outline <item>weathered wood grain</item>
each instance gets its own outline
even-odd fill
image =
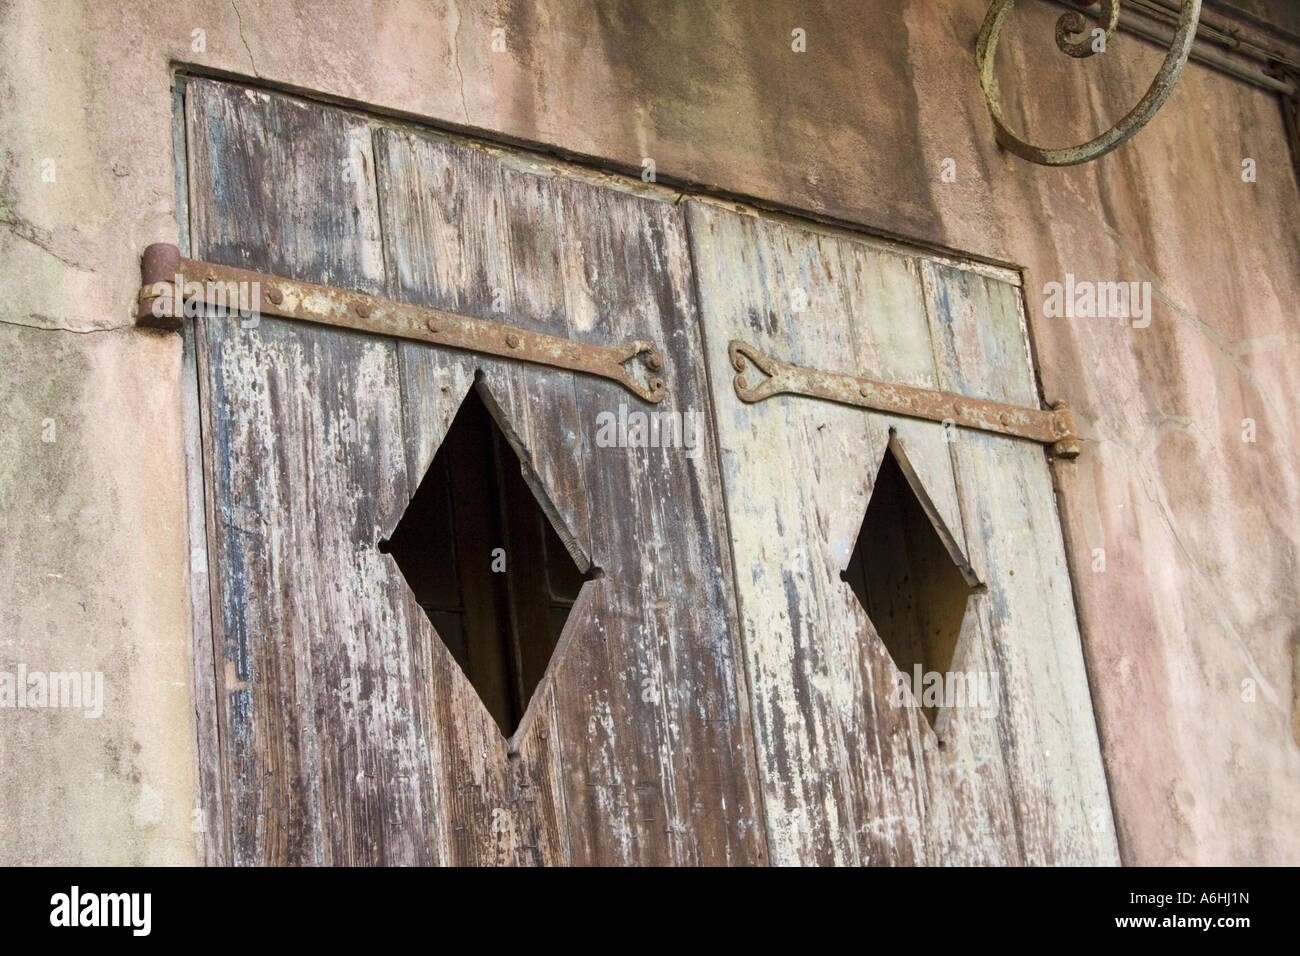
[[[206,865],[221,865],[230,859],[229,824],[221,756],[220,710],[217,661],[214,652],[208,523],[207,516],[211,511],[210,484],[206,482],[201,427],[205,415],[201,399],[195,328],[192,324],[183,328],[183,359],[181,386],[186,481],[187,531],[189,540],[188,581],[191,610],[189,638],[198,743],[196,750],[196,778],[199,784],[193,828],[199,856]],[[183,83],[173,85],[173,148],[178,221],[188,223],[189,177],[186,147],[186,126]],[[183,229],[177,241],[183,256],[190,253],[188,233]]]
[[[1115,864],[1119,860],[1054,494],[1046,456],[1032,443],[965,430],[951,446],[974,561],[988,589],[986,606],[991,655],[1000,677],[1000,706],[1005,758],[1018,808],[1019,835],[1026,864]],[[943,390],[1037,407],[1018,294],[1004,284],[941,264],[925,263],[922,271]]]
[[[230,859],[229,813],[226,804],[226,789],[222,771],[219,684],[221,675],[214,652],[208,521],[214,505],[209,499],[200,423],[206,419],[200,398],[194,326],[185,328],[182,388],[187,497],[187,525],[190,543],[188,578],[192,611],[190,642],[195,699],[197,774],[200,788],[195,831],[202,859],[208,865],[221,865]]]
[[[604,573],[585,586],[539,694],[545,693],[516,735],[519,756],[508,764],[527,778],[546,819],[533,821],[528,805],[505,808],[556,845],[541,858],[547,862],[721,863],[758,861],[761,845],[740,669],[714,450],[601,448],[595,442],[599,412],[652,411],[607,384],[561,372],[404,344],[403,357],[411,410],[407,425],[419,450],[412,476],[430,460],[438,432],[421,434],[417,421],[447,421],[436,384],[452,378],[460,389],[477,370],[540,495],[583,566],[593,562]],[[707,402],[687,249],[680,211],[667,204],[506,165],[493,156],[423,135],[383,128],[376,133],[387,243],[396,296],[596,343],[646,337],[664,346],[674,377],[671,397],[653,411],[704,410]],[[482,749],[504,761],[502,741],[485,730]],[[438,712],[441,720],[463,720],[471,700]]]
[[[250,329],[229,318],[201,320],[199,358],[206,410],[204,444],[211,495],[214,611],[222,718],[222,756],[234,863],[419,863],[439,860],[428,822],[427,730],[420,724],[423,664],[404,582],[373,545],[394,523],[408,497],[400,373],[395,344],[343,331],[311,330],[269,318]],[[384,282],[370,133],[365,122],[334,111],[215,83],[195,81],[188,88],[192,246],[205,259],[379,292]]]
[[[544,683],[516,735],[520,743],[513,757],[469,681],[426,620],[419,626],[433,649],[431,720],[440,742],[428,772],[440,782],[439,829],[451,835],[449,862],[459,865],[569,862],[569,823],[563,812],[562,773],[553,741],[554,695]],[[374,131],[392,297],[502,321],[494,306],[514,300],[514,277],[510,269],[507,213],[499,163],[485,153],[383,127]],[[481,391],[531,477],[560,534],[574,543],[581,566],[590,563],[581,454],[574,454],[578,428],[571,374],[412,343],[402,343],[408,476],[412,488],[422,479],[466,392],[479,377]],[[557,323],[534,322],[533,314],[515,315],[507,320],[522,327],[551,331]],[[579,609],[590,599],[589,593],[579,596]]]
[[[924,720],[914,722],[925,773],[922,781],[926,858],[930,864],[1015,863],[1020,861],[1014,804],[1002,754],[1003,745],[997,722],[974,707],[940,708],[933,746]],[[878,253],[852,239],[840,243],[850,324],[856,326],[858,374],[930,388],[940,388],[941,377],[936,362],[921,278],[922,260]],[[929,498],[967,561],[973,563],[950,453],[951,441],[962,434],[941,424],[885,414],[880,423],[894,431]],[[983,594],[968,599],[967,618],[951,671],[991,673]]]
[[[570,175],[561,167],[229,83],[191,80],[186,100],[193,254],[201,258],[389,296],[592,342],[655,341],[665,353],[669,397],[652,409],[601,379],[413,343],[265,319],[253,329],[213,316],[195,325],[197,407],[208,542],[193,583],[211,588],[212,667],[196,657],[196,679],[216,701],[216,714],[199,715],[201,766],[212,862],[347,864],[1114,863],[1114,839],[1047,464],[1038,445],[786,395],[745,406],[733,395],[726,343],[736,337],[794,363],[1023,404],[1036,402],[1015,287],[997,274],[899,251],[835,230]],[[506,741],[378,541],[392,532],[469,389],[478,388],[522,461],[525,477],[580,567],[592,570],[520,729]],[[996,711],[952,707],[932,727],[917,707],[891,705],[898,670],[840,571],[847,566],[891,431],[947,528],[987,590],[971,599],[952,669],[996,674]],[[598,446],[598,416],[620,410],[699,415],[698,449]]]
[[[855,373],[855,343],[843,306],[838,257],[826,256],[815,235],[706,204],[691,203],[688,214],[713,386],[765,802],[765,814],[773,863],[923,862],[925,857],[913,729],[905,721],[882,739],[877,733],[893,667],[882,647],[860,638],[869,623],[838,572],[847,565],[887,433],[867,414],[829,403],[770,400],[748,407],[734,397],[725,343],[739,337],[803,364]]]
[[[590,821],[575,838],[575,858],[583,849],[589,859],[704,864],[753,862],[762,850],[749,721],[744,694],[715,445],[707,426],[709,401],[684,218],[680,206],[646,202],[624,193],[572,182],[563,188],[563,237],[577,279],[567,286],[569,314],[587,318],[593,333],[619,340],[635,335],[665,344],[669,395],[656,411],[694,416],[702,425],[696,452],[672,448],[595,448],[588,471],[593,540],[606,543],[600,562],[607,574],[605,636],[584,648],[592,677],[561,695],[593,718],[588,733],[565,734],[567,772],[584,776],[574,814]],[[588,378],[575,380],[583,420],[591,430],[601,412],[616,414],[624,400],[604,383]],[[635,843],[596,825],[611,813]]]
[[[471,354],[264,319],[255,330],[212,319],[200,329],[199,367],[213,560],[214,627],[221,661],[221,763],[235,863],[756,863],[764,853],[716,451],[708,433],[708,398],[683,214],[671,204],[511,164],[496,154],[294,100],[196,80],[188,102],[194,248],[204,258],[392,296],[595,342],[649,337],[664,349],[675,395],[654,409],[628,396],[617,385]],[[377,541],[391,532],[470,387],[478,387],[523,461],[526,477],[581,567],[599,569],[580,595],[548,671],[516,735],[506,742]],[[597,447],[597,414],[634,410],[700,414],[700,449]]]
[[[954,454],[968,433],[945,434],[941,425],[785,396],[746,406],[734,397],[725,343],[736,337],[794,363],[928,387],[962,386],[969,395],[1033,403],[1020,329],[977,307],[966,324],[992,322],[997,350],[974,354],[961,366],[935,339],[955,332],[935,325],[921,260],[891,254],[844,234],[746,214],[711,202],[692,202],[688,213],[716,409],[769,839],[774,862],[941,863],[1113,860],[1113,840],[1078,841],[1077,808],[1055,803],[1045,810],[1034,768],[1021,768],[1025,754],[1054,744],[1058,760],[1075,762],[1073,785],[1090,812],[1107,807],[1092,724],[1078,724],[1063,741],[1045,700],[1032,715],[1006,700],[1029,681],[1071,698],[1074,717],[1089,698],[1081,667],[1063,679],[1058,660],[1029,660],[1022,647],[1078,640],[1070,606],[1046,608],[1026,590],[1038,587],[1069,595],[1057,525],[1042,533],[1029,553],[1016,542],[1021,576],[1006,584],[1005,537],[987,535],[991,523],[1005,536],[1015,520],[1044,524],[1055,509],[1041,449],[1009,438],[979,437],[1007,451],[998,467],[970,477],[966,460]],[[993,719],[968,706],[947,713],[940,737],[914,708],[889,705],[896,668],[839,572],[848,561],[889,431],[893,429],[948,528],[990,590],[971,599],[953,670],[987,670],[999,676],[999,709]],[[972,277],[1012,303],[1017,290],[988,276]],[[1001,500],[1012,488],[1031,502],[1032,517]],[[1023,831],[1042,828],[1047,815],[1051,838],[1027,838]],[[1030,388],[1012,389],[1008,374]],[[989,485],[999,490],[976,501]]]

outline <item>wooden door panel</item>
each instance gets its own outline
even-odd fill
[[[713,386],[754,711],[770,851],[776,863],[925,862],[918,738],[910,711],[878,713],[893,666],[883,649],[858,637],[870,624],[838,572],[848,561],[888,433],[861,411],[828,403],[777,398],[746,406],[734,396],[726,342],[737,337],[791,362],[844,371],[855,369],[855,330],[846,319],[836,244],[791,226],[742,215],[705,203],[691,203],[688,211]]]
[[[597,415],[608,410],[708,412],[708,397],[683,211],[672,203],[597,186],[497,154],[286,97],[195,80],[186,89],[195,256],[404,299],[601,344],[651,338],[666,355],[670,397],[653,409],[615,383],[446,349],[267,319],[249,331],[230,321],[206,323],[199,362],[212,543],[216,657],[243,662],[216,690],[225,718],[217,755],[237,863],[754,863],[764,854],[715,445],[705,427],[699,450],[597,446]],[[470,387],[479,387],[522,460],[531,486],[580,561],[604,572],[585,585],[526,719],[508,743],[377,542],[393,530]]]
[[[734,338],[795,364],[1025,404],[1036,402],[1014,287],[1005,281],[896,253],[845,233],[742,213],[711,202],[689,202],[688,217],[716,412],[770,850],[774,862],[918,863],[1115,862],[1114,841],[1050,481],[1042,446],[794,396],[779,396],[748,406],[734,396],[727,343]],[[986,670],[999,680],[996,713],[953,708],[941,737],[913,707],[890,706],[897,668],[862,607],[842,579],[891,429],[897,436],[937,509],[988,590],[971,602],[954,670]],[[1064,708],[1047,703],[1053,695],[1070,700]]]

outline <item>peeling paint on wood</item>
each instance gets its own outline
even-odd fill
[[[1042,449],[1010,437],[948,432],[938,423],[784,395],[747,406],[732,393],[727,343],[735,337],[825,370],[1037,408],[1016,286],[992,269],[969,270],[789,220],[616,189],[352,114],[208,81],[192,81],[187,97],[195,255],[583,340],[651,339],[662,344],[671,378],[662,410],[704,414],[699,450],[599,447],[595,418],[633,399],[612,382],[412,342],[264,319],[254,328],[209,317],[196,328],[216,666],[211,674],[219,728],[200,737],[205,779],[221,781],[207,808],[228,826],[230,863],[594,864],[839,863],[1115,863],[1117,855],[1051,485]],[[579,565],[602,572],[584,586],[549,669],[514,738],[506,741],[378,542],[394,528],[470,387],[479,387],[524,464],[525,476]],[[892,705],[898,670],[840,571],[846,566],[892,429],[929,502],[987,591],[972,598],[953,667],[996,675],[996,714],[949,707],[938,736],[917,708]]]
[[[1016,288],[989,276],[899,256],[838,236],[691,201],[688,212],[713,389],[771,855],[777,863],[1114,863],[1117,855],[1049,477],[1041,448],[996,435],[958,433],[951,443],[940,424],[780,395],[758,405],[744,405],[732,394],[727,342],[740,338],[817,368],[1037,407],[1015,304]],[[921,481],[989,590],[975,600],[956,665],[993,672],[999,682],[996,720],[968,710],[953,712],[941,741],[915,708],[890,706],[896,668],[848,585],[841,580],[891,427],[895,429]],[[968,286],[988,291],[985,300],[953,302]]]
[[[218,654],[226,660],[220,762],[235,863],[761,863],[764,851],[715,448],[706,434],[696,455],[679,448],[601,448],[594,442],[596,415],[635,400],[613,383],[583,380],[569,373],[331,329],[305,329],[265,317],[255,330],[217,319],[204,322],[199,370],[207,409],[204,437],[212,507],[214,617]],[[673,389],[659,410],[706,411],[708,402],[683,210],[669,203],[505,165],[489,154],[281,97],[195,80],[189,93],[195,251],[214,261],[287,273],[492,319],[502,298],[523,328],[595,340],[639,329],[665,347]],[[477,372],[542,501],[581,565],[603,569],[583,590],[549,671],[513,741],[506,741],[377,543],[395,525]]]

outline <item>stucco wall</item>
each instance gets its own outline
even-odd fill
[[[651,156],[662,180],[696,183],[1022,267],[1045,395],[1072,403],[1087,441],[1079,463],[1055,465],[1122,854],[1128,864],[1300,862],[1300,754],[1295,731],[1299,430],[1287,410],[1300,363],[1300,201],[1276,101],[1268,94],[1193,64],[1166,108],[1135,141],[1099,162],[1063,171],[1033,167],[996,149],[971,57],[985,0],[774,3],[437,3],[18,2],[0,5],[0,276],[0,399],[0,668],[103,671],[106,708],[97,720],[62,711],[0,711],[0,817],[7,831],[0,862],[166,862],[196,860],[193,708],[189,683],[185,511],[179,341],[129,328],[143,245],[177,239],[170,83],[174,63],[192,64],[593,157],[634,172]],[[1053,7],[1028,4],[1007,27],[1001,59],[1010,112],[1036,140],[1057,145],[1086,138],[1129,108],[1153,76],[1161,54],[1126,35],[1087,64],[1064,58],[1052,44]],[[1045,318],[1040,289],[1069,273],[1084,279],[1152,282],[1155,306],[1147,329],[1118,320]],[[1242,157],[1256,160],[1258,182],[1241,181]],[[807,53],[791,51],[792,28],[807,31]],[[506,53],[492,53],[492,29],[505,28]],[[1242,442],[1242,418],[1255,419],[1258,440]],[[940,179],[944,159],[955,160],[956,182]],[[1095,548],[1105,549],[1105,571],[1093,571]]]

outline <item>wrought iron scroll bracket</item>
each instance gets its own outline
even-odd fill
[[[950,422],[958,426],[1031,440],[1047,445],[1052,456],[1068,459],[1077,458],[1081,450],[1072,414],[1063,402],[1046,411],[906,385],[888,383],[784,363],[767,356],[745,342],[734,340],[729,344],[729,356],[736,373],[733,383],[736,394],[743,402],[754,403],[779,394],[803,395],[876,411],[941,422]]]
[[[1155,115],[1172,91],[1189,56],[1196,36],[1202,0],[1182,0],[1178,24],[1159,72],[1139,103],[1110,129],[1091,140],[1076,146],[1060,148],[1046,148],[1033,145],[1012,132],[1005,121],[994,66],[994,56],[1004,22],[1014,7],[1016,0],[994,0],[987,13],[976,45],[976,60],[987,107],[995,125],[998,142],[1012,153],[1037,164],[1052,166],[1067,166],[1091,161],[1113,150],[1133,136]],[[1081,11],[1067,11],[1056,23],[1056,42],[1061,51],[1075,58],[1086,58],[1101,50],[1115,32],[1118,23],[1120,0],[1102,0],[1098,27],[1092,29]],[[1094,41],[1094,29],[1105,31],[1100,43]]]
[[[173,244],[153,244],[144,251],[136,324],[175,332],[182,326],[186,313],[185,304],[197,302],[240,315],[269,315],[413,340],[607,378],[618,383],[647,402],[659,403],[665,395],[661,354],[651,341],[637,340],[613,346],[589,344],[433,308],[412,305],[365,294],[184,258]],[[639,376],[632,373],[637,360],[645,369]]]

